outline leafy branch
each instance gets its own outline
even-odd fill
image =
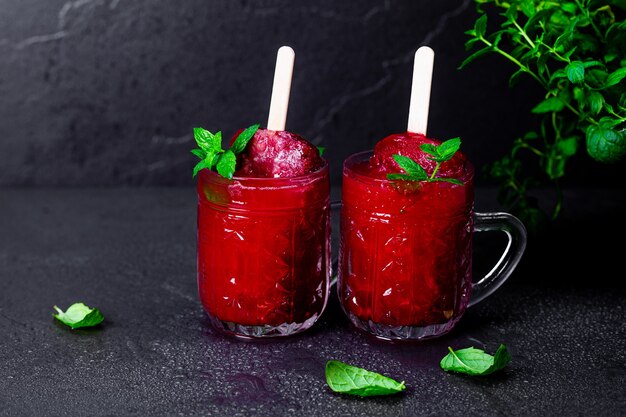
[[[584,0],[562,1],[526,0],[475,0],[480,14],[473,27],[465,33],[470,36],[465,48],[475,51],[462,62],[460,69],[486,54],[498,54],[508,61],[516,68],[509,80],[509,86],[514,86],[522,76],[529,76],[545,90],[545,94],[530,112],[542,117],[537,130],[529,132],[515,140],[509,153],[490,166],[490,174],[501,182],[500,201],[517,210],[532,228],[543,216],[536,201],[529,195],[529,188],[550,181],[559,191],[559,180],[564,177],[567,163],[578,151],[583,143],[588,154],[599,162],[612,163],[623,159],[626,154],[626,61],[626,23],[624,19],[626,0]],[[539,179],[524,173],[520,154],[522,150],[537,158],[542,175]],[[497,31],[489,33],[487,29],[488,15],[486,10],[499,11]],[[560,197],[553,210],[552,217],[557,218],[563,203]]]

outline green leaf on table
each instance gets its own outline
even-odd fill
[[[256,124],[247,128],[239,134],[233,143],[230,149],[234,154],[238,154],[242,152],[246,147],[248,143],[252,138],[256,132],[259,128],[260,124]]]
[[[584,64],[580,61],[573,61],[567,65],[566,69],[566,73],[568,78],[572,83],[577,84],[584,82],[585,68]]]
[[[329,360],[325,366],[326,379],[328,386],[335,392],[366,397],[373,396],[390,395],[402,392],[406,389],[405,383],[396,381],[383,375],[360,368],[335,360]]]
[[[532,113],[538,113],[557,112],[561,111],[565,107],[565,103],[561,99],[557,97],[551,97],[546,99],[545,99],[532,109]]]
[[[511,357],[507,350],[505,345],[501,344],[497,350],[494,356],[487,354],[482,350],[471,347],[455,351],[449,346],[449,353],[440,361],[440,366],[444,371],[462,373],[474,376],[482,376],[490,374],[502,369],[511,361]]]
[[[91,308],[80,302],[71,305],[65,312],[55,305],[53,308],[57,311],[57,314],[52,314],[56,319],[73,329],[84,327],[91,327],[100,324],[104,319],[104,317],[99,310],[95,308]]]
[[[216,166],[218,173],[225,178],[232,179],[236,168],[236,157],[235,152],[234,154],[232,150],[228,150],[220,155],[219,159]]]
[[[220,131],[214,134],[202,128],[193,128],[194,138],[200,149],[208,153],[217,153],[222,151],[221,144],[222,146],[222,135]]]
[[[325,147],[321,146],[316,146],[317,149],[320,157],[323,155],[326,149]]]

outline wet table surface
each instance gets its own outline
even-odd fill
[[[324,416],[503,415],[626,415],[626,288],[620,268],[624,242],[612,243],[607,237],[624,232],[623,212],[626,207],[622,191],[580,190],[566,194],[568,211],[561,222],[532,241],[519,270],[493,297],[470,309],[452,333],[437,340],[410,344],[391,344],[375,340],[352,329],[333,296],[321,321],[306,334],[280,341],[246,342],[224,337],[211,328],[198,299],[195,278],[195,198],[193,189],[125,189],[0,189],[0,416],[63,415],[117,416],[136,415]],[[407,392],[393,397],[361,399],[333,394],[325,384],[324,365],[328,359],[337,359],[406,381]],[[444,373],[437,364],[450,347],[476,346],[493,352],[501,342],[507,344],[514,360],[503,372],[482,379]],[[53,320],[52,305],[65,307],[78,300],[100,308],[107,320],[96,329],[71,331]],[[475,265],[485,271],[502,241],[481,236],[476,242]],[[477,209],[493,207],[493,191],[478,190]]]

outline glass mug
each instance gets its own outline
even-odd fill
[[[200,170],[197,188],[198,195],[197,244],[198,287],[201,301],[214,327],[227,333],[242,337],[260,337],[287,336],[301,332],[312,326],[322,314],[328,299],[330,270],[330,215],[329,194],[330,189],[328,165],[314,172],[297,178],[248,178],[238,177],[228,180],[209,170]]]
[[[510,275],[519,262],[526,245],[526,230],[518,219],[508,213],[474,213],[473,167],[468,167],[464,185],[439,182],[410,183],[371,178],[362,170],[373,153],[368,151],[352,155],[344,162],[341,218],[338,293],[343,310],[356,327],[382,339],[419,340],[440,336],[450,331],[459,320],[468,306],[478,303],[496,290]],[[504,253],[494,268],[478,282],[472,284],[472,235],[474,231],[504,231],[509,239]]]

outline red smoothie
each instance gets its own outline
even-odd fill
[[[292,334],[310,327],[322,313],[327,300],[330,269],[329,179],[327,166],[312,145],[305,146],[286,132],[273,132],[261,129],[250,142],[238,161],[238,169],[233,179],[229,180],[205,169],[200,172],[197,189],[199,198],[198,213],[198,279],[200,299],[214,325],[224,330],[246,336],[276,336]],[[284,149],[289,146],[292,151],[285,151],[281,156],[290,162],[282,164],[275,151]],[[302,158],[302,150],[310,151],[310,146],[315,150],[315,158]],[[273,156],[263,157],[263,152]]]
[[[354,324],[358,327],[383,337],[405,337],[406,326],[420,328],[419,338],[433,336],[449,330],[463,313],[469,300],[471,285],[471,273],[473,193],[473,167],[459,151],[451,160],[442,163],[436,176],[460,179],[465,185],[439,182],[388,181],[386,174],[403,172],[393,158],[393,153],[407,156],[419,163],[430,175],[436,164],[420,148],[421,143],[438,144],[438,142],[418,134],[406,133],[387,137],[380,142],[373,151],[354,155],[345,162],[343,176],[339,294],[342,306]]]

